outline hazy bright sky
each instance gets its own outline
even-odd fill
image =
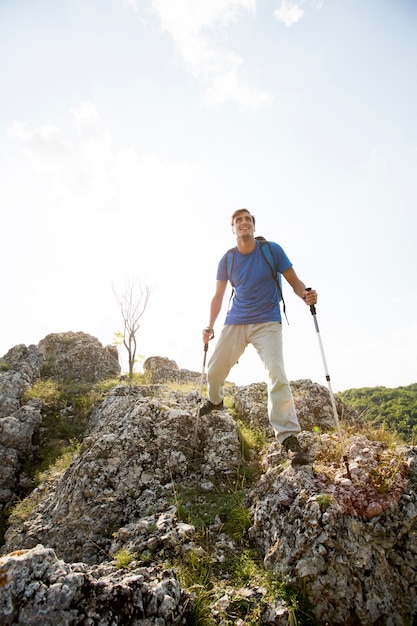
[[[122,324],[112,286],[122,292],[128,279],[155,286],[138,335],[140,355],[173,358],[180,367],[201,371],[203,352],[201,330],[206,324],[220,256],[235,243],[228,217],[237,208],[248,207],[257,217],[257,233],[282,244],[302,281],[318,290],[317,319],[334,390],[379,385],[394,387],[417,382],[417,2],[411,0],[0,0],[0,171],[1,259],[0,356],[17,344],[36,344],[51,332],[84,331],[109,345]],[[285,363],[289,379],[307,378],[327,384],[311,313],[286,284],[284,289],[290,325],[284,324]],[[228,378],[241,385],[265,379],[257,354],[250,347]],[[230,292],[214,331],[220,333]]]

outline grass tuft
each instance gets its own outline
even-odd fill
[[[332,495],[323,493],[324,494],[319,494],[316,498],[317,503],[319,504],[321,512],[325,512],[328,508],[330,508],[334,500],[334,499]]]
[[[116,564],[117,569],[125,569],[129,566],[131,562],[135,560],[136,556],[132,553],[126,550],[121,550],[113,556]]]

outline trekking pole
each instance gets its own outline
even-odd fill
[[[194,447],[196,446],[198,431],[199,420],[201,407],[203,394],[203,390],[205,375],[206,360],[207,356],[208,347],[208,343],[204,343],[204,353],[200,385],[200,390],[199,397],[197,401],[198,403],[196,421],[194,439]]]
[[[322,343],[318,324],[316,314],[316,308],[314,304],[310,306],[310,310],[313,317],[319,344],[320,350],[325,371],[326,380],[327,380],[330,398],[339,439],[342,453],[342,457],[346,467],[348,478],[352,479],[350,472],[348,460],[345,450],[336,406],[329,373]],[[311,288],[307,288],[307,292],[311,290]]]

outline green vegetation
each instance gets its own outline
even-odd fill
[[[245,493],[244,489],[236,487],[236,483],[231,483],[224,479],[213,479],[212,482],[216,481],[211,490],[207,491],[200,487],[193,488],[176,486],[176,504],[179,519],[194,526],[200,539],[204,540],[206,528],[219,522],[226,533],[235,539],[242,540],[250,525],[249,513],[244,503]]]
[[[110,389],[118,384],[118,380],[109,380],[96,383],[68,383],[48,378],[42,378],[35,382],[33,386],[27,391],[22,399],[22,405],[34,399],[40,399],[42,403],[42,425],[44,432],[41,448],[38,457],[25,468],[26,473],[34,479],[36,475],[53,465],[69,447],[73,447],[80,443],[90,414]]]
[[[114,560],[117,568],[120,569],[128,569],[131,565],[135,567],[139,566],[145,566],[153,561],[154,557],[151,552],[145,551],[141,554],[132,553],[127,550],[121,550],[113,555]]]
[[[298,591],[291,589],[274,574],[265,570],[260,553],[248,546],[230,553],[221,565],[212,560],[207,552],[192,551],[174,564],[182,586],[195,594],[196,598],[192,617],[188,623],[197,626],[213,626],[219,623],[225,626],[232,626],[240,620],[247,626],[256,626],[262,623],[262,615],[275,603],[284,603],[289,612],[289,624],[293,626],[314,624],[309,604],[302,590]],[[223,603],[218,603],[217,608],[218,617],[214,618],[211,608],[221,598],[228,600]],[[247,594],[248,588],[263,590]]]
[[[127,568],[130,563],[136,559],[135,555],[126,550],[122,550],[115,554],[114,557],[116,563],[116,567],[119,569],[123,569]]]
[[[246,626],[254,626],[262,623],[262,614],[275,602],[284,602],[289,612],[289,624],[313,624],[309,605],[303,590],[291,588],[275,573],[265,570],[261,553],[251,545],[248,534],[251,523],[249,510],[245,504],[245,493],[240,484],[246,480],[239,467],[235,480],[225,478],[217,480],[210,491],[203,491],[202,487],[188,488],[175,487],[175,496],[179,519],[193,525],[197,531],[193,542],[198,546],[195,550],[179,555],[170,564],[177,572],[181,585],[195,594],[196,598],[192,620],[188,623],[200,626],[212,626],[220,621],[212,615],[212,606],[221,598],[228,597],[227,603],[217,609],[222,625],[231,626],[241,619]],[[246,593],[248,588],[252,590],[258,587],[262,592]],[[216,545],[222,533],[226,536],[225,540]],[[227,541],[227,536],[233,538],[233,544]]]
[[[236,417],[235,418],[239,426],[239,433],[242,456],[247,461],[251,459],[254,455],[253,452],[257,454],[267,445],[268,441],[265,431],[260,428],[256,429],[249,427],[250,426]]]
[[[388,388],[382,387],[351,389],[338,393],[338,397],[347,405],[360,412],[364,420],[377,428],[393,433],[397,433],[405,443],[416,446],[417,440],[417,383],[396,388]]]
[[[407,475],[408,467],[404,461],[398,458],[397,459],[390,457],[380,457],[378,467],[372,470],[370,474],[370,478],[377,491],[381,494],[389,494],[391,491],[396,481]]]
[[[316,500],[319,505],[322,512],[325,512],[331,505],[333,501],[333,497],[332,495],[323,493],[324,494],[319,494],[316,498]]]
[[[75,457],[79,450],[79,444],[74,442],[62,449],[60,454],[53,464],[43,471],[34,471],[35,476],[34,483],[43,485],[42,491],[33,490],[29,495],[18,500],[17,504],[15,504],[9,512],[8,524],[21,523],[28,519],[34,508],[45,496],[48,490],[48,484],[60,477],[63,472],[67,469]]]
[[[194,543],[198,547],[185,554],[177,554],[168,566],[175,567],[182,586],[195,594],[196,600],[190,624],[201,626],[213,626],[221,621],[224,626],[232,626],[240,620],[247,626],[254,626],[262,623],[262,615],[274,602],[284,602],[289,612],[289,625],[313,624],[310,606],[303,590],[289,587],[276,573],[265,570],[262,554],[251,543],[248,533],[251,523],[250,511],[246,498],[246,488],[259,479],[261,471],[257,459],[266,440],[259,431],[250,429],[249,425],[241,423],[240,438],[245,461],[236,471],[236,476],[211,477],[211,488],[199,484],[193,487],[174,486],[174,499],[179,520],[191,524],[195,529]],[[218,617],[214,618],[212,612],[213,605],[227,595],[227,602],[219,604]],[[254,588],[262,589],[262,592],[246,593]],[[221,535],[226,538],[219,542]]]
[[[36,457],[28,461],[24,467],[24,473],[31,479],[29,487],[17,493],[18,501],[13,507],[3,511],[0,516],[0,542],[2,539],[9,523],[26,520],[39,500],[45,495],[45,491],[41,494],[32,490],[40,484],[47,484],[62,473],[69,465],[78,451],[88,419],[92,411],[99,403],[110,389],[120,383],[115,379],[85,384],[61,382],[50,378],[41,378],[35,382],[22,398],[22,405],[38,398],[42,403],[42,439],[39,443],[39,451]]]

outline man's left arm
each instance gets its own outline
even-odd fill
[[[317,295],[316,291],[312,289],[308,290],[307,289],[303,281],[300,280],[292,266],[282,273],[287,281],[291,286],[296,294],[297,295],[304,300],[307,305],[312,305],[317,303]]]

